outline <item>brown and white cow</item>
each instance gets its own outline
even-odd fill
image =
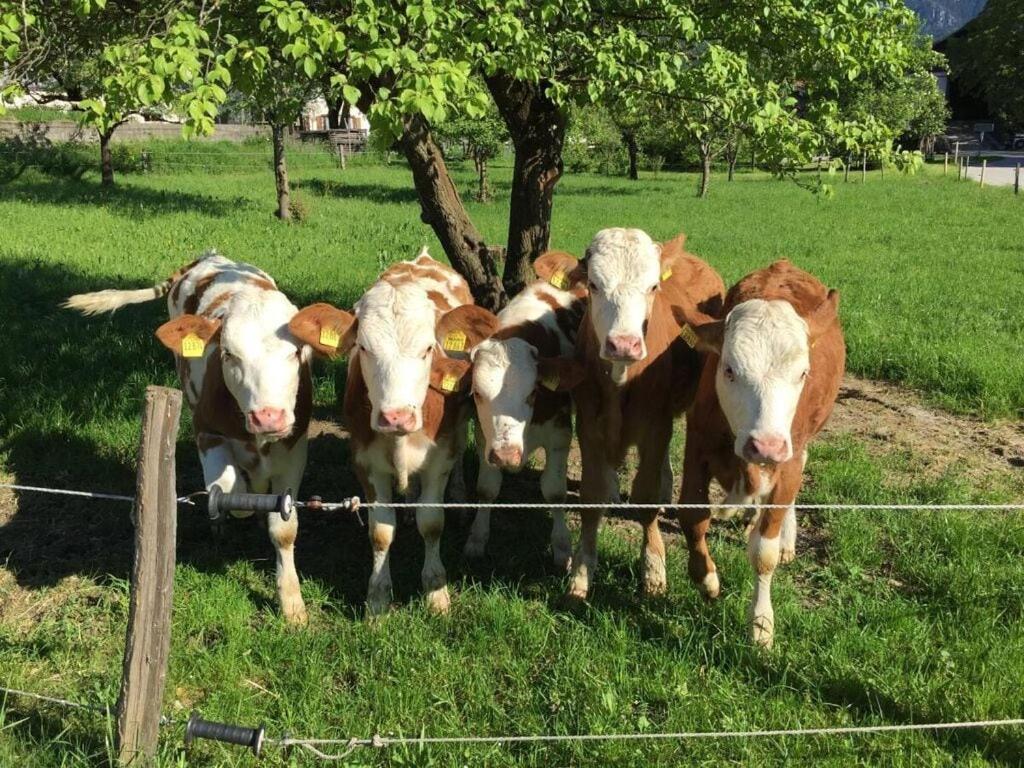
[[[223,492],[298,493],[307,458],[307,432],[312,408],[311,351],[288,331],[288,323],[298,311],[267,274],[254,266],[235,262],[211,252],[154,287],[140,290],[107,290],[70,297],[63,306],[91,315],[167,296],[170,320],[156,331],[157,338],[175,354],[180,382],[191,410],[206,489],[218,486]],[[298,518],[294,512],[286,522],[276,513],[268,515],[268,531],[276,551],[277,588],[282,611],[288,622],[305,623],[307,616],[294,563]]]
[[[445,348],[454,354],[464,352],[487,334],[489,314],[473,306],[467,283],[454,270],[432,259],[424,249],[415,260],[391,265],[361,297],[351,314],[325,304],[312,305],[293,317],[291,331],[323,354],[350,353],[343,412],[351,437],[356,472],[368,501],[391,504],[395,491],[406,494],[412,477],[418,479],[420,505],[442,504],[449,476],[461,460],[470,413],[468,360],[446,356]],[[369,533],[373,552],[366,606],[372,615],[386,611],[391,601],[391,578],[388,556],[395,532],[395,509],[389,505],[370,507]],[[449,595],[439,549],[444,519],[443,508],[419,505],[415,520],[426,545],[422,581],[428,606],[439,613],[449,610]],[[438,324],[455,310],[459,314],[447,323],[447,334],[438,340]]]
[[[583,367],[573,359],[576,335],[587,302],[584,286],[570,287],[568,276],[577,268],[577,260],[567,253],[549,252],[536,259],[533,266],[540,279],[528,285],[492,320],[490,335],[471,349],[472,392],[477,414],[477,446],[480,458],[477,493],[480,503],[492,503],[501,490],[503,471],[516,472],[537,449],[545,453],[545,464],[540,481],[542,495],[547,503],[560,504],[566,500],[568,459],[572,438],[572,401],[569,392],[582,379]],[[563,508],[553,509],[552,550],[555,566],[565,572],[571,556],[571,544]],[[490,508],[478,509],[465,548],[466,557],[482,557],[490,534]]]
[[[749,538],[748,558],[758,578],[749,612],[753,641],[770,647],[774,633],[774,617],[770,594],[771,577],[778,563],[793,560],[797,531],[794,501],[801,486],[809,441],[819,432],[832,412],[844,371],[845,345],[838,317],[838,293],[785,260],[742,278],[727,294],[723,321],[692,310],[685,313],[702,347],[709,352],[688,420],[680,503],[707,504],[711,479],[716,479],[728,493],[727,503],[740,506],[776,505],[759,511]],[[708,598],[719,595],[719,579],[705,539],[710,520],[707,511],[682,510],[680,517],[689,547],[689,575]]]
[[[692,351],[678,351],[680,326],[676,318],[677,302],[691,302],[706,309],[720,301],[725,288],[717,273],[701,260],[685,252],[683,234],[660,246],[641,230],[616,228],[598,231],[572,279],[587,285],[590,298],[577,341],[577,352],[588,372],[573,392],[582,460],[581,502],[592,504],[617,503],[619,499],[617,472],[629,447],[637,447],[639,462],[629,500],[635,503],[666,503],[671,500],[672,484],[668,453],[674,416],[689,404],[700,369],[700,357]],[[573,558],[568,598],[576,601],[586,599],[596,566],[597,531],[603,513],[597,509],[583,509],[580,543]],[[665,552],[655,510],[643,510],[639,516],[643,527],[642,581],[645,594],[660,594],[666,589]]]

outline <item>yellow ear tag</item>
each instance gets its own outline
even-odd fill
[[[564,271],[558,270],[550,275],[549,282],[552,286],[562,290],[568,289],[569,284],[569,280]]]
[[[203,356],[205,348],[205,344],[204,340],[194,333],[189,333],[181,339],[181,356],[185,358],[199,358]]]
[[[698,338],[696,334],[690,326],[684,323],[680,331],[680,336],[689,347],[695,348],[698,342]]]
[[[442,379],[441,384],[442,391],[450,393],[456,391],[458,384],[458,378],[452,374],[445,374]]]
[[[322,327],[320,332],[319,343],[323,346],[336,349],[340,346],[340,336],[338,332],[332,328],[328,327]]]
[[[540,379],[540,382],[542,386],[551,391],[556,391],[558,387],[560,379],[558,372],[552,372]]]
[[[671,277],[673,273],[671,268],[667,268],[660,274],[660,280],[663,282],[667,280]]]
[[[445,337],[442,344],[442,348],[446,351],[457,352],[461,352],[465,351],[467,340],[467,336],[465,332],[461,330],[456,329],[449,332]]]

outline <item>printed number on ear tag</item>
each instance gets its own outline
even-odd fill
[[[458,386],[458,378],[452,374],[446,374],[442,377],[441,386],[442,391],[450,393],[455,391]]]
[[[338,332],[332,328],[328,327],[322,327],[320,332],[319,343],[323,346],[328,347],[336,350],[340,344],[340,336]]]
[[[465,332],[457,329],[448,332],[443,341],[442,347],[445,351],[460,352],[465,351],[467,340],[467,336]]]
[[[569,280],[564,271],[558,270],[550,275],[549,282],[552,286],[562,290],[568,289],[569,284]]]
[[[673,273],[671,268],[667,268],[660,274],[660,280],[663,282],[667,280],[671,277]]]
[[[542,386],[551,391],[556,391],[558,387],[560,379],[558,372],[552,372],[541,378],[540,382]]]
[[[203,356],[205,348],[205,344],[204,340],[194,333],[189,333],[181,339],[181,356],[185,358],[199,358]]]
[[[690,348],[695,348],[699,339],[696,334],[688,324],[684,324],[681,329],[679,335]]]

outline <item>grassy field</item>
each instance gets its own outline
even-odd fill
[[[223,541],[211,540],[201,513],[181,513],[173,640],[165,712],[176,721],[164,730],[161,765],[250,766],[252,757],[204,743],[185,761],[180,751],[182,722],[194,705],[209,718],[268,725],[272,733],[336,738],[389,733],[440,735],[714,730],[1015,717],[1024,709],[1024,522],[1002,515],[856,513],[807,515],[797,561],[776,576],[777,651],[762,654],[746,641],[745,613],[752,586],[739,527],[719,524],[712,545],[723,575],[723,599],[710,606],[687,584],[681,545],[670,545],[668,597],[648,604],[636,597],[638,531],[626,524],[605,531],[593,603],[578,617],[556,609],[564,581],[547,566],[543,515],[498,516],[489,561],[474,567],[458,555],[466,532],[451,518],[444,555],[456,595],[451,617],[429,617],[417,602],[421,545],[413,529],[402,529],[393,556],[396,597],[402,605],[380,623],[360,619],[369,559],[364,530],[351,517],[305,516],[297,556],[312,624],[304,631],[289,631],[276,614],[270,546],[253,520],[233,523]],[[435,241],[423,225],[405,167],[299,168],[295,185],[311,211],[305,224],[287,227],[272,219],[272,176],[260,160],[219,147],[223,167],[177,159],[147,175],[123,175],[118,189],[105,193],[91,175],[75,183],[28,173],[0,189],[0,474],[27,483],[131,492],[141,390],[148,383],[173,383],[172,362],[151,337],[164,309],[155,303],[89,322],[56,309],[60,299],[76,291],[155,282],[208,246],[267,268],[299,304],[322,299],[349,305],[383,266]],[[1024,413],[1021,202],[1008,193],[928,176],[838,186],[837,199],[823,203],[795,186],[751,175],[714,185],[710,201],[695,200],[693,176],[665,174],[638,184],[601,177],[566,177],[557,192],[553,246],[580,252],[596,229],[613,224],[641,226],[662,239],[686,230],[691,247],[730,279],[785,255],[841,289],[852,371],[909,384],[943,407],[996,419]],[[123,505],[59,501],[27,494],[0,499],[0,684],[99,702],[117,698],[132,536]],[[348,761],[357,765],[781,764],[860,765],[1020,765],[1024,747],[1021,730],[793,740],[450,748],[356,752]],[[805,502],[1006,501],[1022,498],[1021,473],[922,472],[928,450],[880,452],[839,434],[814,447]],[[0,766],[104,765],[111,733],[104,718],[11,699],[0,705]],[[334,498],[357,492],[343,440],[327,435],[314,442],[304,493]],[[486,236],[499,243],[507,211],[507,171],[496,169],[499,203],[469,206]],[[202,480],[185,421],[179,452],[180,490],[196,488]],[[330,418],[341,365],[320,369],[317,415]],[[272,752],[267,764],[317,764],[297,754],[286,760]]]

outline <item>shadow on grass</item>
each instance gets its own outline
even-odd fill
[[[382,204],[404,204],[417,202],[419,198],[415,189],[411,187],[394,187],[372,184],[354,184],[350,182],[316,178],[295,181],[292,185],[294,189],[305,190],[320,196],[342,199],[359,199]]]
[[[18,180],[10,184],[0,185],[0,202],[36,203],[62,207],[90,207],[105,210],[117,215],[137,220],[156,214],[187,212],[202,214],[211,217],[223,217],[234,213],[249,202],[243,198],[230,200],[186,192],[150,189],[119,180],[113,188],[105,188],[99,182],[89,178],[75,179],[46,179],[36,176]]]

